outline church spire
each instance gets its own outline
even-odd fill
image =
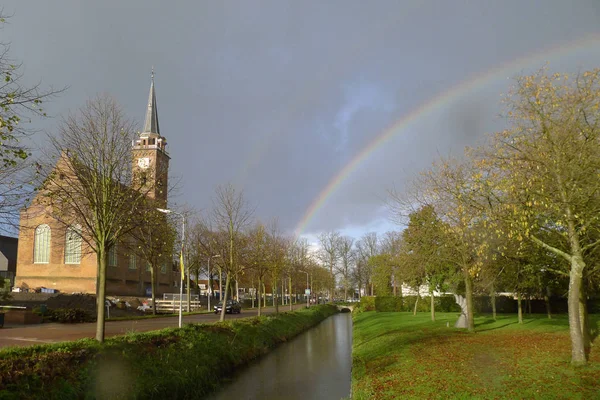
[[[151,80],[151,84],[149,96],[147,112],[146,114],[144,128],[142,133],[152,133],[156,134],[160,136],[159,124],[158,119],[158,114],[154,84],[154,70],[152,67]]]

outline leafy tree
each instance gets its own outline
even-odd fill
[[[599,234],[600,197],[598,191],[597,174],[600,169],[600,130],[598,112],[600,105],[600,70],[596,69],[573,77],[563,74],[547,75],[545,69],[531,76],[518,77],[515,87],[506,101],[508,109],[507,117],[512,127],[495,135],[493,145],[482,162],[494,165],[498,172],[498,189],[504,193],[503,205],[509,216],[505,234],[520,241],[528,238],[536,244],[566,261],[569,266],[569,291],[568,300],[570,332],[572,348],[572,363],[576,365],[586,364],[590,343],[583,279],[589,267],[589,254],[600,245]]]
[[[400,258],[402,267],[402,276],[405,282],[417,292],[417,302],[415,302],[415,315],[420,294],[420,286],[428,284],[431,303],[431,318],[435,321],[435,312],[434,291],[441,289],[447,277],[455,273],[455,269],[448,261],[450,255],[446,233],[448,229],[439,219],[432,205],[426,205],[409,215],[409,224],[402,234],[402,250]]]
[[[368,261],[372,268],[372,282],[375,289],[375,293],[379,296],[390,296],[392,292],[391,290],[392,270],[394,263],[393,258],[388,254],[384,253],[376,255],[370,257]]]
[[[464,287],[467,306],[467,320],[469,332],[474,330],[473,309],[473,281],[478,275],[481,270],[482,262],[482,256],[485,252],[487,244],[481,233],[488,223],[486,215],[487,199],[488,192],[483,191],[478,183],[479,173],[472,162],[447,159],[442,159],[413,182],[413,186],[403,195],[390,190],[390,205],[397,221],[404,219],[416,207],[432,206],[442,224],[445,259],[461,277]]]

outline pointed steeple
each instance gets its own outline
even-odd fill
[[[142,133],[152,133],[156,134],[160,136],[160,131],[159,127],[158,114],[154,84],[154,69],[152,68],[151,80],[151,84],[149,96],[147,112],[146,114],[144,128]]]

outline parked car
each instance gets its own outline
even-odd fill
[[[228,300],[225,309],[226,313],[241,313],[241,307],[240,303],[234,300]],[[221,313],[223,305],[223,301],[220,302],[214,306],[214,310],[215,314]]]

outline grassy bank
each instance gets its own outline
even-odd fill
[[[500,315],[496,321],[488,317],[475,317],[476,332],[471,334],[451,327],[457,318],[456,313],[438,314],[436,322],[431,322],[429,314],[363,312],[354,316],[352,391],[354,400],[411,398],[446,399],[514,399],[518,398],[537,399],[598,398],[600,391],[600,350],[592,348],[589,365],[582,368],[570,367],[570,344],[567,315],[556,316],[551,321],[540,315],[528,317],[522,325],[518,325],[516,315]],[[597,333],[600,316],[592,315],[592,323]]]
[[[288,340],[336,312],[335,306],[320,306],[293,312],[213,324],[197,324],[187,325],[182,329],[171,328],[158,331],[135,334],[109,339],[102,345],[92,340],[83,340],[61,344],[9,349],[0,351],[0,399],[44,398],[49,399],[134,399],[197,398],[215,389],[222,380],[227,378],[233,370],[264,354],[277,345]]]

